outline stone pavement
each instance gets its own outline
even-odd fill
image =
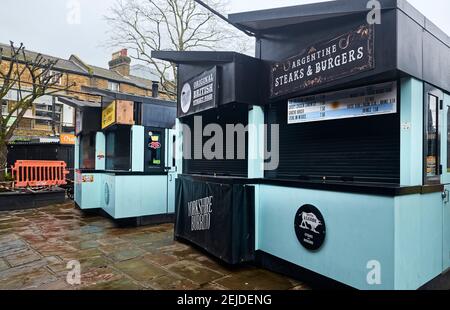
[[[206,289],[244,289],[248,290],[295,289],[307,289],[304,285],[296,281],[252,266],[228,267],[222,265],[187,245],[173,241],[173,224],[168,224],[135,228],[117,228],[111,220],[102,217],[85,215],[70,203],[37,209],[21,211],[0,212],[0,289],[78,289],[101,290],[179,289],[183,290]],[[73,259],[81,263],[81,285],[70,286],[66,280],[68,270],[67,263]]]

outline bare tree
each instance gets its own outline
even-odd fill
[[[11,41],[9,50],[4,50],[0,47],[0,102],[12,90],[16,91],[18,95],[18,100],[8,111],[0,113],[0,181],[4,181],[8,150],[7,145],[25,114],[33,105],[34,101],[43,96],[50,95],[67,90],[74,85],[68,85],[64,87],[57,87],[62,74],[54,70],[57,60],[50,60],[39,54],[32,57],[27,53],[23,44],[17,47]]]
[[[110,44],[116,46],[127,47],[136,52],[130,56],[147,64],[157,72],[160,77],[160,82],[163,89],[172,97],[176,97],[176,65],[151,58],[151,51],[155,50],[178,51],[201,50],[212,50],[217,49],[247,51],[250,45],[249,38],[233,28],[210,12],[192,0],[117,0],[111,8],[110,16],[105,17],[111,26]],[[207,0],[207,4],[221,12],[226,11],[227,1]]]

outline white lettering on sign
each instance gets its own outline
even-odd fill
[[[200,231],[209,230],[211,222],[212,206],[213,196],[203,198],[188,202],[188,215],[191,219],[191,231]]]
[[[193,83],[194,90],[193,95],[193,104],[194,106],[198,105],[214,100],[214,76],[212,73],[198,80]]]

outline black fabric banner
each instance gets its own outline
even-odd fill
[[[231,264],[236,264],[253,260],[254,256],[254,187],[242,185],[208,183],[179,178],[176,181],[176,212],[175,237],[184,239],[195,244],[225,262]]]

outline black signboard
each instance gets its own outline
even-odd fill
[[[254,194],[253,187],[235,184],[219,184],[202,182],[179,178],[176,181],[176,212],[175,237],[184,239],[198,245],[209,253],[230,264],[235,264],[250,261],[254,258]]]
[[[320,249],[324,242],[326,234],[326,228],[325,221],[320,211],[315,207],[311,205],[304,205],[297,211],[294,223],[295,227],[295,232],[298,239],[301,244],[307,249],[313,251]]]
[[[334,80],[352,75],[375,68],[374,47],[374,34],[375,30],[373,25],[361,25],[356,29],[332,39],[320,42],[312,46],[307,47],[303,52],[282,62],[276,63],[271,67],[271,98],[288,94],[297,91],[315,87]]]
[[[183,84],[181,88],[181,92],[179,95],[179,103],[177,116],[180,117],[189,115],[209,109],[216,107],[218,98],[218,68],[215,67],[207,71],[206,71]]]

